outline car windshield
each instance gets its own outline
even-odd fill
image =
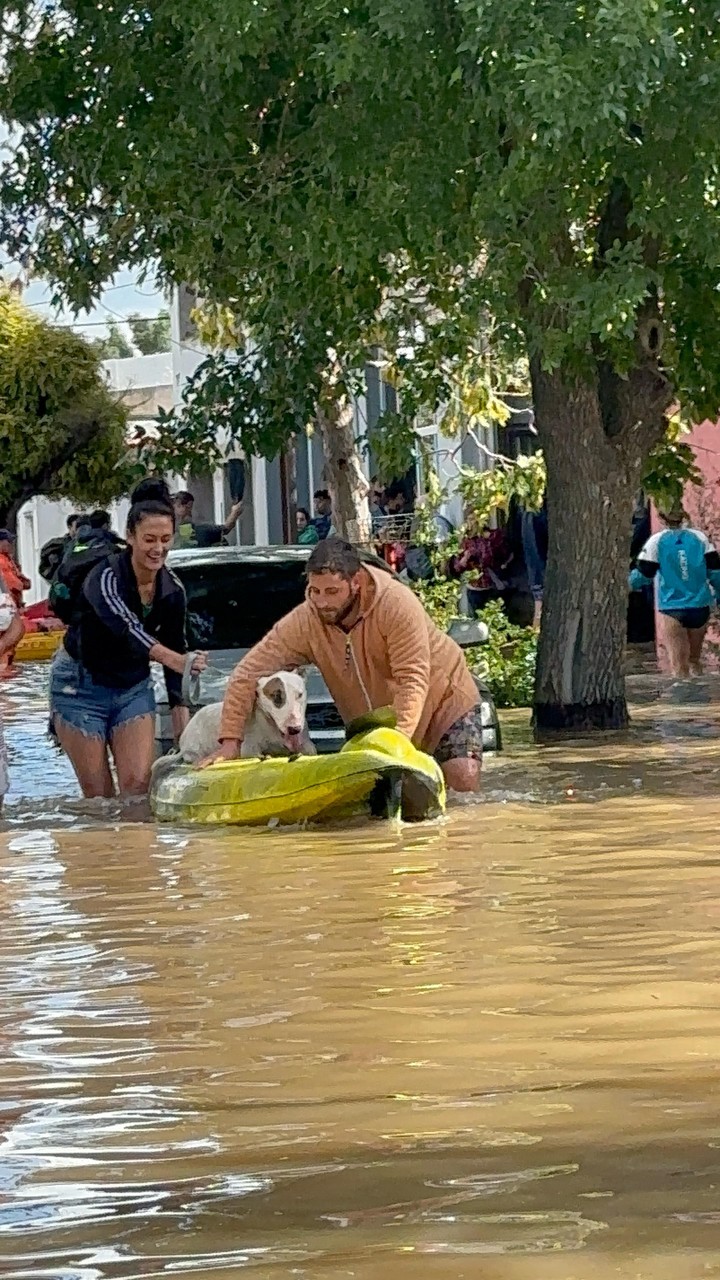
[[[278,620],[303,601],[305,588],[304,566],[302,562],[285,561],[258,563],[234,563],[225,561],[215,564],[172,566],[186,589],[188,611],[187,634],[189,647],[211,650],[250,648],[264,636]]]

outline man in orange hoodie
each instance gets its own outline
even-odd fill
[[[220,735],[220,750],[212,759],[234,759],[239,753],[246,725],[253,707],[258,680],[280,670],[312,663],[317,665],[346,724],[369,711],[392,705],[396,711],[398,729],[439,761],[450,789],[475,792],[479,787],[482,750],[480,696],[460,647],[434,624],[413,592],[384,570],[362,564],[355,549],[337,537],[319,542],[308,560],[306,601],[282,619],[243,659],[233,673],[225,696]]]

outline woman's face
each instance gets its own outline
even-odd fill
[[[148,515],[142,519],[133,532],[127,534],[127,541],[131,548],[134,568],[156,574],[166,561],[174,537],[174,524],[170,516],[158,515]]]
[[[307,518],[304,511],[297,511],[297,524],[298,532],[303,532],[306,528],[308,523]]]

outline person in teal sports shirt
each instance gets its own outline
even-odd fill
[[[689,526],[684,511],[679,507],[659,515],[666,528],[651,536],[639,553],[636,564],[630,575],[630,590],[641,590],[650,581],[656,580],[658,609],[664,620],[664,631],[672,673],[677,678],[684,679],[702,673],[702,649],[715,599],[720,596],[720,555],[703,532]]]

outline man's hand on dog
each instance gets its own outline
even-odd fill
[[[239,757],[241,744],[240,740],[236,739],[223,739],[220,743],[218,750],[199,762],[196,767],[199,769],[203,769],[221,761],[233,760]]]

